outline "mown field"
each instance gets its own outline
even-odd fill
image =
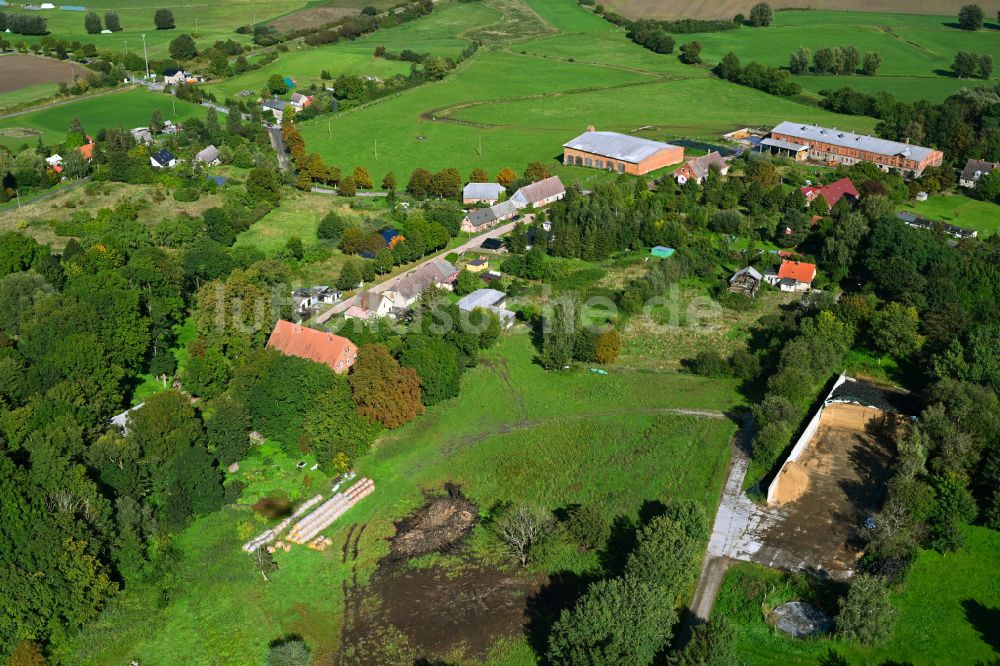
[[[756,0],[609,0],[604,4],[615,11],[633,18],[730,18],[739,13],[748,15]],[[795,9],[806,7],[817,9],[880,12],[903,12],[919,14],[955,15],[963,4],[968,4],[963,0],[921,0],[917,2],[903,3],[898,0],[811,0],[807,3],[797,0],[775,0],[769,4],[776,9],[788,8]]]
[[[148,125],[154,110],[159,109],[163,118],[179,122],[193,116],[205,117],[206,109],[198,105],[141,89],[114,92],[27,112],[0,120],[0,144],[15,150],[24,144],[35,147],[39,134],[46,145],[56,144],[63,141],[73,119],[78,118],[87,132],[95,133],[102,128],[121,126],[128,128]],[[17,133],[17,129],[29,131]]]
[[[679,43],[695,38],[703,44],[702,59],[714,64],[730,51],[736,53],[744,63],[754,61],[770,66],[787,67],[790,54],[801,46],[815,52],[818,48],[853,45],[861,52],[878,51],[883,58],[877,77],[847,76],[808,76],[796,77],[807,91],[850,86],[873,93],[884,90],[909,101],[924,98],[939,101],[960,88],[982,83],[976,80],[961,80],[951,77],[949,69],[956,53],[961,50],[992,55],[995,61],[1000,58],[1000,34],[994,24],[995,14],[988,16],[987,28],[974,33],[956,28],[954,15],[932,16],[889,13],[822,11],[787,11],[776,13],[772,25],[766,28],[743,27],[730,31],[676,36]]]
[[[293,631],[305,636],[320,661],[333,656],[338,646],[344,585],[354,574],[363,586],[388,548],[386,538],[394,533],[393,522],[421,505],[424,492],[454,481],[484,510],[497,500],[527,499],[553,509],[574,502],[595,503],[608,516],[635,516],[644,500],[686,497],[710,507],[716,503],[727,465],[729,440],[736,428],[732,421],[671,414],[666,408],[731,409],[743,404],[731,382],[670,373],[616,371],[604,377],[582,369],[566,373],[547,373],[532,362],[534,352],[527,334],[508,336],[463,378],[461,396],[432,408],[420,419],[386,436],[357,465],[358,474],[374,479],[377,490],[328,530],[335,547],[321,554],[302,548],[277,555],[279,569],[266,584],[239,547],[247,531],[260,532],[268,522],[256,518],[246,505],[278,487],[296,498],[319,491],[327,483],[324,475],[294,468],[296,462],[267,444],[241,465],[240,477],[250,482],[239,505],[197,521],[179,538],[180,561],[167,592],[141,588],[124,593],[76,643],[69,660],[81,664],[117,664],[135,657],[142,663],[201,663],[208,653],[221,663],[264,664],[268,641]],[[596,554],[570,551],[558,553],[549,566],[572,572],[594,568]],[[351,525],[366,524],[354,568],[341,562],[341,549]],[[497,649],[506,663],[532,663],[534,658],[524,639],[516,638]],[[472,540],[474,551],[483,544],[476,530]]]
[[[797,640],[784,635],[765,621],[765,613],[788,600],[806,600],[830,603],[830,597],[818,592],[818,586],[753,564],[739,563],[728,572],[713,613],[728,618],[737,628],[737,652],[746,666],[769,666],[776,663],[806,666],[824,662],[833,650],[851,664],[978,664],[995,663],[1000,649],[997,639],[997,618],[1000,596],[996,575],[1000,562],[1000,534],[982,527],[968,527],[966,531],[967,544],[961,551],[944,555],[925,550],[918,556],[904,588],[892,595],[892,602],[899,610],[894,636],[885,645],[868,647],[833,639]]]
[[[714,138],[726,131],[743,125],[770,125],[790,117],[865,130],[873,129],[873,119],[849,118],[712,79],[706,68],[684,66],[674,57],[652,53],[629,42],[621,31],[568,0],[532,0],[529,8],[536,21],[551,27],[548,31],[536,26],[539,37],[516,42],[498,41],[443,81],[430,84],[331,118],[302,123],[302,132],[311,150],[318,150],[331,162],[345,169],[362,163],[378,175],[392,170],[400,177],[419,167],[435,169],[454,166],[464,173],[477,166],[493,172],[506,165],[518,168],[535,159],[555,166],[563,143],[592,124],[601,129],[629,132],[646,127],[640,135],[662,139],[669,135]],[[398,30],[419,25],[426,34],[442,38],[451,28],[439,22],[446,11],[436,13],[399,29],[387,29],[365,39],[387,40]],[[513,11],[527,12],[520,0],[495,5],[506,17]],[[450,11],[473,18],[468,4],[458,4]]]
[[[93,11],[103,18],[107,9],[118,12],[122,30],[113,34],[87,34],[84,25],[85,12],[58,10],[46,10],[30,12],[32,16],[40,16],[46,19],[50,35],[56,38],[95,44],[98,49],[128,50],[142,53],[142,35],[145,34],[147,48],[151,58],[168,58],[168,44],[180,33],[192,34],[199,45],[209,45],[220,38],[249,43],[249,36],[235,34],[236,28],[256,22],[263,22],[306,6],[307,0],[276,0],[262,4],[251,0],[201,0],[190,3],[173,4],[150,0],[130,0],[126,4],[104,1],[96,5],[87,5],[88,11]],[[156,30],[153,19],[155,11],[161,7],[170,9],[174,15],[176,28],[172,30]],[[38,41],[39,37],[14,35],[8,35],[12,42],[23,41],[30,43]],[[19,13],[9,7],[4,7],[4,12]]]

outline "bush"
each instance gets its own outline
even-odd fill
[[[696,355],[695,358],[689,361],[688,366],[693,373],[704,376],[717,377],[728,376],[730,369],[729,364],[725,358],[718,352],[714,350],[703,350]]]
[[[603,549],[611,535],[611,527],[599,510],[591,505],[577,505],[571,509],[565,527],[569,535],[581,546],[587,549]]]
[[[173,197],[176,201],[185,202],[192,202],[197,201],[200,197],[200,189],[193,187],[182,187],[174,190]]]
[[[847,639],[866,644],[874,644],[883,643],[891,637],[895,623],[897,610],[890,604],[888,586],[884,578],[862,573],[855,577],[845,598],[840,599],[839,606],[840,611],[835,621],[838,634]]]

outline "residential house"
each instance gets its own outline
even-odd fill
[[[150,155],[151,165],[155,168],[173,168],[177,163],[176,157],[167,149],[163,149]]]
[[[764,280],[774,286],[778,286],[781,291],[802,292],[809,290],[816,275],[816,265],[799,261],[783,260],[777,272],[769,271],[764,275]]]
[[[82,145],[78,149],[85,160],[90,161],[94,158],[94,152],[95,144],[91,141]]]
[[[271,100],[266,100],[262,103],[263,111],[272,113],[277,123],[281,122],[284,110],[289,104],[287,101],[279,99],[269,99]]]
[[[975,188],[980,178],[986,175],[998,167],[1000,163],[993,163],[976,159],[969,159],[963,169],[960,175],[959,182],[960,186],[968,188]]]
[[[292,295],[295,312],[300,318],[305,318],[312,315],[315,311],[317,305],[322,304],[332,304],[340,300],[343,293],[328,286],[314,286],[310,288],[303,288],[293,291]]]
[[[479,257],[477,259],[467,262],[464,268],[468,271],[474,273],[478,273],[486,271],[489,269],[489,261],[484,257]]]
[[[689,160],[676,170],[674,173],[675,180],[682,185],[689,180],[694,180],[699,183],[704,182],[710,172],[714,168],[722,175],[726,175],[729,169],[729,165],[716,150],[706,155]]]
[[[745,294],[751,298],[755,298],[764,276],[752,266],[747,266],[734,273],[729,280],[729,291],[733,293]]]
[[[601,169],[639,175],[683,161],[684,153],[683,147],[614,132],[595,131],[591,127],[587,131],[564,144],[563,164]]]
[[[391,299],[393,308],[404,309],[410,307],[427,288],[436,287],[451,290],[459,271],[454,265],[442,258],[436,258],[422,265],[395,279],[384,293]]]
[[[461,222],[461,230],[470,233],[476,233],[484,231],[516,216],[518,212],[518,207],[512,199],[486,208],[473,209],[468,212]]]
[[[357,354],[357,346],[347,338],[329,333],[305,327],[280,319],[268,339],[267,348],[275,349],[286,355],[306,359],[326,365],[339,374],[346,373],[356,360]]]
[[[131,414],[138,411],[144,406],[144,402],[143,402],[109,419],[109,422],[117,428],[120,433],[124,436],[128,436],[128,419]]]
[[[553,176],[518,189],[510,200],[519,209],[529,206],[540,208],[561,199],[565,196],[565,187],[558,176]]]
[[[178,85],[184,83],[188,75],[183,70],[175,68],[167,68],[163,74],[163,83],[169,85]]]
[[[511,325],[515,318],[515,313],[506,308],[506,293],[490,288],[482,288],[474,291],[460,299],[457,304],[458,308],[464,312],[471,312],[478,308],[486,309],[496,314],[502,325],[506,327]]]
[[[63,160],[62,156],[55,154],[45,158],[45,161],[50,168],[53,168],[61,165]]]
[[[383,292],[379,292],[365,291],[358,295],[357,300],[357,304],[350,307],[344,313],[345,319],[357,319],[368,320],[374,318],[384,317],[389,315],[393,308],[393,302],[389,295]]]
[[[808,152],[806,157],[819,161],[848,165],[860,162],[872,162],[884,171],[897,170],[907,177],[919,178],[925,169],[932,166],[940,166],[943,162],[943,155],[941,151],[904,142],[893,141],[820,126],[785,121],[773,128],[769,138],[760,143],[764,146],[769,140],[783,142],[797,146],[795,154],[797,159],[802,146],[806,146]]]
[[[501,195],[506,192],[506,188],[498,183],[468,183],[463,189],[463,204],[468,205],[481,203],[494,204],[498,202]]]
[[[807,186],[799,189],[805,196],[808,205],[811,205],[821,194],[831,209],[843,198],[847,198],[850,203],[856,202],[860,196],[852,181],[846,177],[824,186]]]
[[[129,131],[136,143],[148,145],[152,144],[154,140],[152,133],[148,127],[137,127]]]
[[[197,153],[195,160],[206,165],[216,165],[221,164],[221,157],[220,152],[214,145],[210,145]]]
[[[297,92],[292,94],[290,103],[298,112],[312,105],[312,96],[302,94]]]

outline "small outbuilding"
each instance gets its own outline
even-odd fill
[[[746,295],[753,299],[756,296],[763,278],[762,274],[752,266],[747,266],[735,272],[729,280],[729,291],[733,293],[737,293]]]

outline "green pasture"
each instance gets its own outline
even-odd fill
[[[820,48],[853,45],[861,52],[878,51],[883,58],[877,77],[850,76],[846,77],[803,76],[796,77],[807,91],[814,92],[822,89],[849,86],[872,93],[884,90],[908,101],[923,99],[940,101],[962,87],[981,83],[976,80],[956,80],[947,73],[958,50],[992,55],[995,60],[1000,59],[1000,32],[992,28],[972,33],[954,28],[954,17],[860,12],[824,11],[776,11],[772,25],[766,28],[742,27],[731,31],[674,36],[681,43],[695,39],[703,44],[702,59],[709,63],[718,63],[727,52],[735,52],[744,64],[753,61],[776,67],[787,67],[790,54],[801,46],[814,52]]]
[[[824,663],[831,650],[845,658],[849,664],[911,664],[916,665],[993,663],[997,658],[996,617],[1000,594],[995,573],[1000,565],[1000,533],[985,528],[970,527],[966,529],[967,544],[960,552],[943,555],[930,551],[921,551],[903,588],[892,595],[892,603],[899,609],[894,635],[885,645],[869,647],[830,638],[798,640],[786,636],[765,622],[764,613],[787,600],[817,600],[821,604],[833,604],[831,611],[836,612],[836,603],[805,576],[795,577],[752,564],[739,563],[728,572],[713,613],[727,618],[737,629],[736,651],[747,666],[769,666],[776,663],[803,666]]]
[[[977,231],[982,235],[995,234],[1000,227],[1000,206],[991,202],[978,200],[959,194],[942,194],[931,196],[924,202],[908,201],[901,206],[902,210],[913,212],[928,219],[941,221]]]
[[[25,143],[33,147],[39,138],[36,134],[26,139],[3,136],[2,129],[21,128],[40,132],[44,143],[50,145],[62,142],[73,119],[79,119],[85,130],[93,134],[102,128],[121,126],[129,128],[148,124],[154,110],[159,109],[164,119],[182,121],[193,116],[204,117],[206,110],[198,105],[141,89],[135,89],[85,98],[75,101],[28,112],[0,120],[0,144],[15,149]]]
[[[563,33],[596,33],[614,31],[619,29],[594,13],[581,10],[577,3],[563,2],[553,2],[549,0],[527,0],[527,5],[546,22]]]
[[[463,174],[478,166],[492,173],[507,165],[519,169],[533,159],[555,165],[563,143],[593,124],[603,130],[629,132],[648,125],[653,128],[642,135],[661,139],[668,135],[713,138],[740,125],[772,125],[789,118],[842,126],[854,125],[860,132],[873,129],[873,119],[842,116],[706,77],[701,69],[690,69],[699,78],[688,80],[664,80],[664,72],[542,58],[508,51],[484,53],[468,66],[447,79],[347,113],[303,123],[300,128],[311,150],[318,150],[329,161],[343,169],[365,164],[376,176],[392,170],[404,178],[415,168],[457,167]],[[611,45],[620,52],[647,53],[622,39]],[[545,39],[523,45],[544,44]],[[444,122],[447,117],[461,122]]]
[[[300,43],[296,49],[280,55],[278,59],[260,69],[204,85],[206,90],[212,92],[221,100],[234,96],[244,89],[253,90],[256,98],[271,75],[289,76],[297,81],[295,91],[303,89],[314,83],[321,85],[330,85],[333,81],[323,81],[320,74],[324,70],[329,71],[334,79],[341,74],[362,76],[369,75],[385,79],[396,74],[407,74],[411,63],[375,58],[371,52],[364,53],[356,49],[348,50],[337,44],[313,48],[303,47]]]
[[[148,0],[130,0],[121,7],[106,1],[99,7],[88,6],[88,10],[96,12],[103,19],[106,10],[118,11],[122,30],[112,34],[88,34],[83,26],[86,12],[47,10],[29,12],[46,18],[50,35],[56,38],[95,44],[97,48],[119,51],[129,50],[142,54],[142,35],[145,34],[147,50],[151,58],[167,58],[169,42],[182,33],[192,34],[200,47],[207,47],[217,40],[231,39],[247,44],[250,36],[235,34],[236,28],[253,23],[254,18],[260,23],[306,6],[306,0],[277,0],[263,4],[252,0],[203,0],[197,3],[170,4]],[[169,8],[173,13],[176,27],[172,30],[156,30],[153,20],[155,11],[162,7]],[[32,36],[8,35],[12,42],[24,41],[31,44],[41,38]],[[5,6],[4,12],[19,13]]]
[[[0,109],[6,109],[53,97],[58,92],[58,84],[54,83],[43,83],[0,94]]]
[[[143,663],[201,663],[204,655],[213,654],[219,663],[264,664],[268,641],[291,632],[300,633],[313,646],[315,658],[325,664],[338,647],[343,598],[342,585],[355,576],[363,586],[388,547],[394,521],[421,505],[424,491],[438,490],[447,480],[457,483],[484,511],[497,500],[527,499],[553,509],[574,502],[588,502],[602,509],[609,520],[617,515],[636,516],[642,501],[685,497],[698,501],[711,511],[717,500],[727,468],[729,440],[736,428],[732,421],[670,414],[668,408],[731,409],[743,404],[732,382],[671,373],[620,371],[613,367],[606,377],[579,370],[549,374],[533,363],[534,350],[526,334],[508,336],[463,378],[461,396],[431,408],[413,423],[385,435],[357,466],[358,474],[375,480],[376,492],[353,508],[327,532],[335,546],[321,554],[301,547],[275,555],[280,568],[266,584],[239,547],[248,532],[259,533],[273,522],[254,517],[248,505],[274,490],[296,498],[330,490],[324,476],[307,468],[296,470],[295,462],[268,442],[249,457],[234,476],[248,483],[239,504],[196,521],[176,542],[182,556],[166,592],[140,585],[124,592],[66,652],[67,661],[83,664],[117,664],[136,657]],[[500,663],[533,663],[534,655],[520,636],[507,640],[498,649]],[[357,562],[342,564],[340,550],[351,524],[366,524]],[[581,571],[596,565],[595,553],[579,554],[574,551],[558,554],[549,567]],[[478,534],[472,548],[479,549],[484,540]]]

